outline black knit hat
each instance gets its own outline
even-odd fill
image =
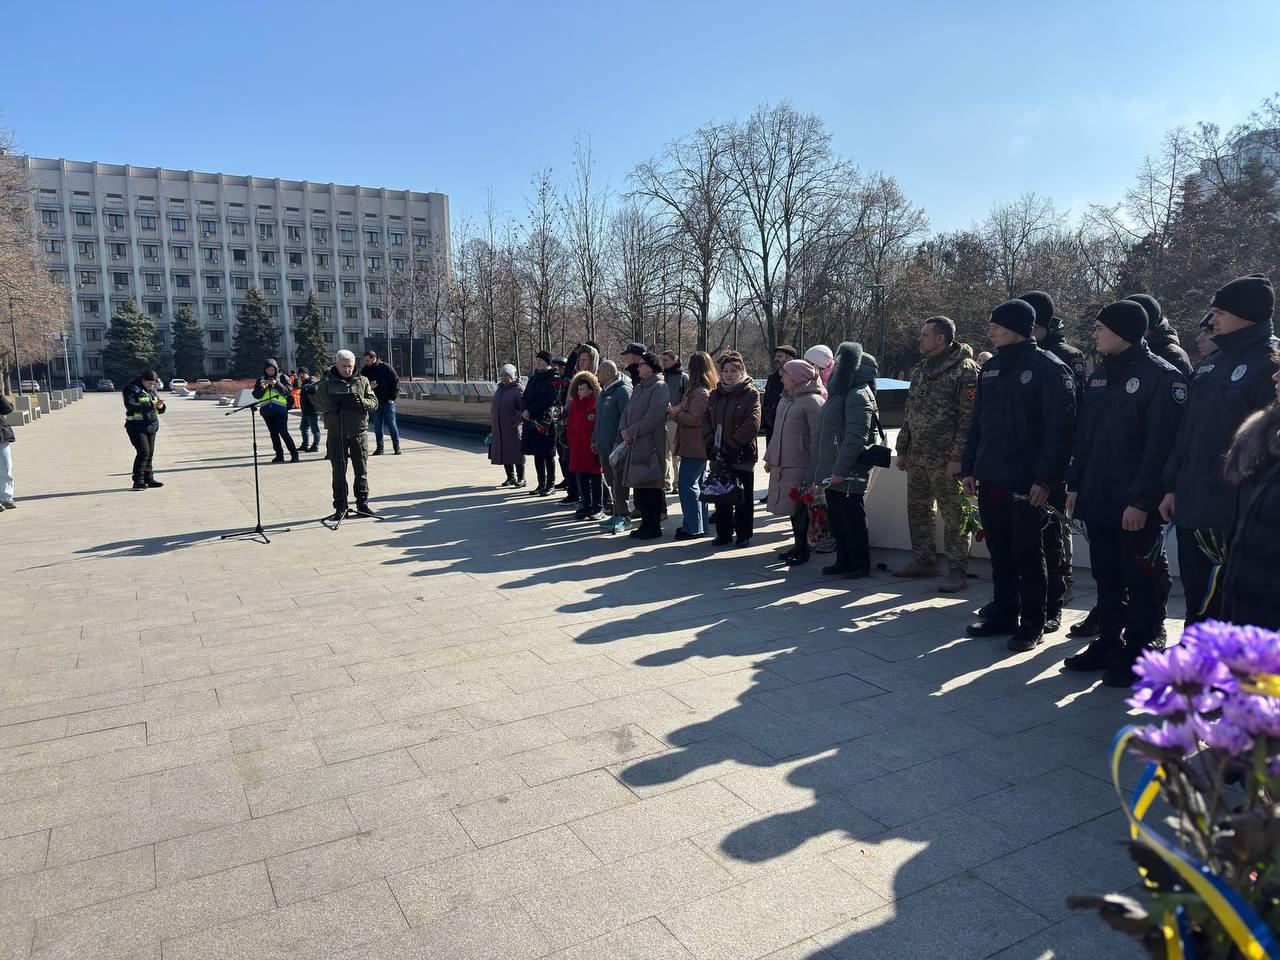
[[[1216,291],[1211,302],[1211,306],[1227,311],[1251,323],[1263,323],[1272,319],[1274,308],[1274,292],[1270,279],[1261,274],[1255,274],[1234,279]]]
[[[662,371],[662,366],[659,356],[649,351],[642,353],[640,363],[650,366],[655,372]]]
[[[780,344],[776,347],[774,352],[781,352],[789,354],[794,359],[799,357],[799,354],[795,347],[787,344]]]
[[[1162,308],[1160,304],[1153,296],[1146,294],[1132,294],[1125,299],[1138,303],[1146,313],[1149,331],[1160,325],[1162,318]]]
[[[1142,340],[1147,330],[1148,314],[1141,304],[1131,299],[1109,303],[1099,311],[1096,320],[1128,343],[1135,344]]]
[[[1036,312],[1034,306],[1022,299],[1011,299],[1000,304],[991,313],[990,322],[1006,328],[1027,338],[1031,338],[1034,333],[1034,327],[1036,323]]]
[[[536,353],[535,357],[542,360],[549,365],[551,364],[553,358],[551,353],[546,350],[541,350]]]
[[[1021,295],[1019,299],[1031,305],[1035,313],[1035,325],[1044,327],[1048,329],[1052,328],[1055,310],[1055,305],[1051,296],[1044,291],[1034,290]]]

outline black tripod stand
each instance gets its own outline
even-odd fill
[[[259,472],[258,449],[256,434],[256,411],[262,406],[263,400],[254,400],[249,403],[236,407],[227,412],[226,417],[243,410],[250,411],[254,476],[256,523],[254,528],[222,535],[221,539],[244,537],[260,538],[265,545],[271,542],[266,534],[265,529],[277,528],[280,533],[289,532],[290,528],[280,525],[270,525],[264,528],[261,513]]]

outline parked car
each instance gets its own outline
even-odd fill
[[[38,393],[41,389],[39,382],[36,380],[22,380],[20,384],[22,392]]]
[[[112,392],[116,389],[114,383],[108,379],[99,379],[96,383],[95,388],[97,391],[104,392]]]
[[[69,385],[69,389],[78,389],[83,390],[87,388],[84,382],[80,380],[72,380]]]
[[[169,383],[169,390],[174,393],[178,393],[179,392],[187,387],[187,382],[185,379],[177,378],[173,378]]]
[[[202,379],[197,379],[196,384],[198,386],[203,385],[207,385],[212,382],[208,379],[200,378]]]

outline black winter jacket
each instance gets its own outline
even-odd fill
[[[1073,444],[1075,413],[1075,385],[1072,371],[1054,355],[1039,348],[1034,341],[1028,340],[999,349],[981,370],[962,463],[962,475],[1018,493],[1026,494],[1034,483],[1052,488],[1063,478]]]
[[[1227,535],[1235,528],[1238,513],[1235,493],[1223,474],[1222,460],[1238,428],[1250,414],[1269,405],[1275,397],[1271,378],[1278,364],[1270,358],[1273,348],[1272,323],[1254,324],[1214,339],[1220,351],[1202,362],[1191,381],[1189,398],[1176,443],[1165,468],[1165,486],[1176,494],[1173,522],[1179,527],[1217,531]]]
[[[0,391],[0,443],[14,443],[16,438],[12,427],[5,422],[3,418],[14,412],[15,407],[4,394],[3,391]]]
[[[399,378],[394,368],[389,364],[383,361],[378,361],[372,365],[366,365],[358,372],[369,380],[373,387],[380,406],[384,406],[394,402],[398,395],[398,386]]]
[[[318,386],[318,381],[313,378],[302,383],[299,389],[300,401],[300,410],[305,415],[311,415],[317,413],[315,406],[315,397]]]
[[[522,432],[522,452],[532,455],[547,455],[555,452],[555,435],[553,413],[558,397],[553,372],[548,369],[534,372],[525,386],[521,401],[521,411],[529,413],[529,418]]]
[[[1059,321],[1055,317],[1055,325],[1048,333],[1044,340],[1038,344],[1041,349],[1051,353],[1065,364],[1071,371],[1074,380],[1077,409],[1088,377],[1086,357],[1083,352],[1065,341],[1061,331],[1061,327],[1057,325]]]
[[[1265,413],[1255,416],[1239,431],[1228,459],[1235,460],[1242,451],[1247,475],[1240,479],[1240,518],[1229,546],[1221,584],[1221,613],[1224,620],[1243,625],[1253,625],[1280,631],[1280,593],[1276,589],[1275,571],[1280,570],[1280,405],[1273,405]]]
[[[1167,361],[1187,377],[1192,374],[1192,366],[1188,354],[1181,346],[1178,334],[1171,326],[1167,320],[1163,319],[1156,327],[1149,329],[1146,335],[1147,344],[1153,354]]]
[[[164,413],[164,404],[155,393],[147,390],[140,379],[136,378],[124,387],[122,394],[126,415],[125,427],[127,431],[142,432],[153,434],[157,433],[159,428],[159,414]]]
[[[1154,355],[1142,341],[1117,356],[1104,356],[1086,384],[1067,481],[1069,489],[1078,493],[1074,516],[1087,522],[1119,525],[1125,508],[1132,506],[1150,513],[1156,510],[1166,491],[1163,478],[1165,460],[1175,439],[1188,396],[1187,380],[1170,363]]]
[[[778,405],[783,394],[783,386],[780,372],[773,372],[767,378],[762,400],[761,417],[762,427],[766,435],[771,435]]]

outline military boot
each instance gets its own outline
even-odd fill
[[[944,593],[954,593],[966,590],[968,585],[966,571],[959,568],[953,568],[946,577],[940,580],[937,587],[938,591]]]
[[[912,560],[906,564],[892,571],[892,575],[897,578],[914,579],[931,578],[937,573],[934,564],[926,564],[916,559]]]
[[[1120,639],[1098,637],[1091,641],[1085,650],[1064,660],[1064,669],[1073,672],[1096,672],[1106,670],[1122,649],[1122,645]]]

